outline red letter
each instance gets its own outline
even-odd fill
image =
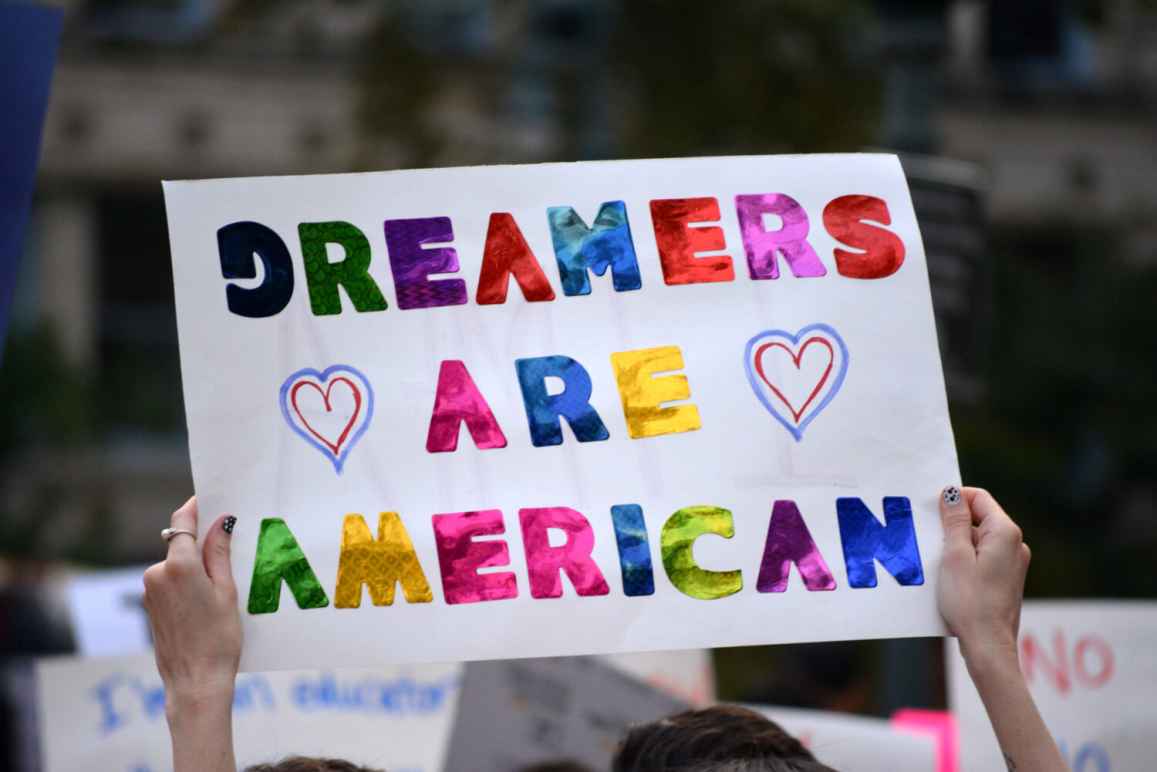
[[[486,510],[434,515],[432,519],[438,553],[445,599],[448,604],[469,603],[517,597],[516,578],[512,572],[477,573],[479,568],[509,565],[509,554],[506,542],[502,540],[474,541],[473,536],[505,534],[501,510]]]
[[[444,360],[441,365],[432,416],[430,422],[426,447],[429,453],[456,451],[461,422],[465,422],[472,437],[479,449],[501,448],[506,446],[507,441],[486,401],[475,385],[463,362],[459,360]]]
[[[716,198],[685,199],[653,200],[650,204],[656,239],[665,281],[669,285],[729,281],[735,280],[731,257],[724,255],[696,258],[695,253],[722,250],[726,247],[722,228],[715,226],[689,228],[690,223],[713,222],[721,218]]]
[[[1109,681],[1113,674],[1115,662],[1113,653],[1109,645],[1098,636],[1089,636],[1079,639],[1074,652],[1074,661],[1077,678],[1085,685],[1092,688],[1100,687]],[[1095,648],[1097,656],[1100,661],[1100,671],[1094,675],[1089,672],[1086,662],[1087,653],[1090,647]]]
[[[579,596],[608,595],[609,588],[599,568],[591,557],[595,539],[589,521],[577,511],[563,507],[521,509],[520,516],[532,596],[536,598],[556,598],[562,596],[562,583],[560,571],[565,571]],[[563,545],[556,547],[550,545],[549,532],[551,528],[565,531],[567,538]]]
[[[1025,633],[1022,637],[1021,644],[1021,656],[1025,678],[1030,684],[1034,678],[1034,670],[1036,662],[1039,656],[1045,672],[1052,680],[1055,687],[1061,694],[1067,694],[1071,688],[1066,653],[1066,645],[1064,635],[1060,629],[1054,633],[1053,650],[1056,662],[1050,662],[1044,658],[1043,653],[1034,636],[1030,633]]]
[[[491,213],[476,296],[477,304],[505,304],[510,275],[514,276],[527,301],[549,301],[555,298],[552,287],[510,213]]]
[[[849,195],[837,198],[828,203],[823,212],[824,225],[830,235],[844,244],[860,251],[855,252],[836,248],[834,254],[838,272],[844,276],[860,279],[876,279],[890,276],[901,267],[905,254],[905,246],[895,233],[865,221],[874,221],[890,226],[891,220],[887,204],[883,199],[862,195]]]

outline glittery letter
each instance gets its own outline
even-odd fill
[[[675,346],[613,353],[611,357],[629,434],[634,439],[696,430],[702,427],[698,410],[694,404],[660,407],[665,402],[689,399],[691,395],[687,377],[681,374],[655,378],[653,374],[683,369],[684,365],[680,349]]]
[[[254,254],[262,262],[263,280],[257,287],[245,288],[231,283],[226,286],[227,306],[232,313],[249,318],[261,318],[277,315],[286,307],[292,296],[294,285],[292,260],[284,242],[272,229],[255,222],[244,221],[228,224],[217,231],[219,256],[223,277],[227,279],[255,279],[257,275]]]
[[[392,220],[385,221],[384,230],[399,309],[425,308],[467,304],[467,292],[463,279],[446,279],[432,280],[428,278],[431,274],[456,273],[459,269],[458,256],[452,247],[423,247],[427,244],[450,243],[454,237],[450,219],[446,217]]]
[[[588,269],[601,277],[610,267],[614,288],[617,292],[641,289],[641,279],[624,201],[613,201],[602,204],[596,217],[593,229],[589,228],[572,207],[552,207],[548,209],[548,219],[563,291],[566,296],[591,294],[591,287]]]
[[[465,423],[477,447],[481,449],[501,448],[506,446],[507,441],[489,406],[471,378],[464,363],[459,360],[445,360],[441,364],[436,394],[426,445],[427,451],[431,453],[456,451],[461,423]]]
[[[328,598],[298,543],[283,519],[270,517],[261,521],[248,602],[249,614],[274,613],[279,607],[282,579],[289,587],[300,609],[319,608],[329,605]]]
[[[507,599],[517,597],[516,576],[511,572],[498,572],[478,573],[478,569],[509,565],[509,550],[504,540],[475,541],[474,537],[480,535],[500,535],[506,533],[501,510],[485,510],[448,514],[434,515],[432,519],[441,570],[444,595],[448,604],[455,604]]]
[[[348,222],[299,223],[298,230],[313,315],[332,315],[341,313],[339,285],[344,288],[357,312],[382,311],[388,306],[380,290],[368,271],[371,260],[371,250],[369,242],[360,230]],[[327,252],[327,244],[341,245],[345,255],[340,262],[330,262]]]
[[[702,198],[655,200],[649,202],[665,283],[671,285],[729,281],[735,280],[731,257],[727,255],[696,257],[696,253],[724,250],[726,246],[723,231],[719,226],[690,227],[692,223],[716,222],[720,220],[719,206],[716,198]]]
[[[563,594],[561,572],[565,572],[579,596],[608,595],[609,588],[599,568],[591,556],[595,542],[595,536],[588,520],[576,510],[563,507],[521,509],[519,513],[532,596],[536,598],[558,598]],[[565,543],[557,547],[551,546],[549,535],[550,529],[559,529],[567,535]]]
[[[921,559],[919,554],[910,503],[907,497],[884,497],[883,504],[886,525],[882,526],[860,498],[838,498],[836,503],[840,534],[850,587],[858,588],[875,587],[877,583],[875,564],[876,559],[892,574],[900,585],[923,585],[924,579]]]
[[[640,506],[633,504],[612,506],[611,511],[619,554],[624,594],[629,597],[654,595],[654,582],[651,556],[643,512]]]
[[[779,275],[778,255],[784,256],[793,275],[797,277],[820,277],[827,273],[818,256],[808,242],[809,224],[806,212],[796,200],[784,194],[736,195],[736,208],[748,262],[750,278],[755,279],[777,279]],[[768,214],[778,216],[782,224],[777,230],[766,230],[763,217]]]
[[[609,439],[609,434],[601,419],[589,402],[593,389],[591,379],[583,367],[574,359],[558,355],[516,360],[515,364],[521,388],[533,446],[562,445],[563,438],[559,417],[565,417],[579,442],[601,441]],[[563,392],[552,395],[548,392],[546,381],[547,377],[557,377],[564,382]]]
[[[782,500],[774,502],[756,589],[762,593],[781,593],[787,589],[790,566],[794,562],[802,576],[805,587],[810,591],[826,591],[836,589],[836,582],[808,529],[796,504],[790,500]]]
[[[901,267],[905,256],[905,246],[897,234],[872,223],[891,224],[891,218],[886,202],[880,198],[864,195],[846,195],[833,200],[824,208],[823,219],[825,227],[832,237],[859,251],[851,251],[835,248],[834,255],[838,272],[843,276],[860,279],[878,279],[892,275]]]
[[[501,304],[506,302],[509,277],[513,276],[521,289],[524,297],[529,302],[554,300],[555,295],[549,282],[511,214],[507,213],[492,213],[483,252],[482,263],[476,297],[478,305]]]
[[[733,517],[729,510],[708,506],[693,506],[678,510],[665,523],[661,532],[661,555],[666,572],[675,588],[693,598],[708,600],[724,597],[738,592],[743,587],[741,570],[715,571],[701,568],[695,561],[693,554],[694,543],[702,535],[710,533],[729,539],[734,535]]]
[[[356,608],[360,606],[363,584],[368,585],[372,602],[374,606],[393,605],[396,583],[401,583],[404,596],[409,603],[427,603],[432,601],[432,592],[403,523],[396,512],[382,512],[379,519],[378,538],[374,539],[363,517],[356,514],[347,515],[343,523],[342,536],[334,603],[336,608]]]

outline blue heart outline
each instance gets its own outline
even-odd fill
[[[746,344],[744,358],[744,367],[748,381],[754,393],[764,407],[799,443],[802,439],[804,430],[826,407],[840,390],[847,373],[850,357],[847,347],[842,338],[832,326],[822,323],[814,323],[801,328],[795,335],[785,330],[774,329],[762,331],[750,339]],[[839,347],[841,354],[841,366],[832,387],[818,405],[810,411],[798,427],[782,415],[764,394],[760,386],[761,381],[753,369],[752,352],[757,343],[769,337],[786,339],[795,347],[809,333],[814,331],[824,332]]]
[[[288,376],[281,386],[279,392],[281,413],[292,430],[320,452],[333,463],[336,473],[340,475],[347,456],[367,430],[373,417],[374,399],[373,388],[368,379],[357,369],[349,365],[335,364],[320,372],[313,368],[303,368]],[[302,430],[292,419],[289,411],[288,398],[289,390],[294,383],[303,376],[312,376],[323,385],[327,384],[331,375],[344,372],[355,376],[366,389],[366,416],[362,423],[348,439],[344,447],[336,457],[328,448],[307,432]]]

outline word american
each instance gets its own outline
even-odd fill
[[[392,606],[398,584],[408,603],[431,603],[434,597],[427,575],[398,512],[380,513],[376,539],[362,514],[350,514],[344,518],[334,597],[336,608],[358,608],[366,588],[374,606]],[[494,509],[432,515],[432,524],[445,603],[453,605],[518,598],[520,581],[510,567],[509,547],[501,536],[507,532],[502,510]],[[522,508],[518,513],[531,597],[538,599],[562,597],[565,575],[577,596],[604,596],[611,593],[603,571],[593,557],[597,534],[586,516],[568,507]],[[924,577],[909,498],[896,496],[883,498],[883,524],[859,497],[838,497],[836,511],[848,585],[854,588],[877,587],[877,562],[902,586],[923,585]],[[697,539],[709,535],[730,539],[736,534],[731,511],[717,506],[692,506],[679,509],[666,520],[659,531],[659,552],[665,575],[676,590],[694,599],[715,600],[743,590],[743,573],[741,569],[713,570],[700,566],[693,553]],[[266,518],[261,521],[247,606],[250,615],[278,612],[283,584],[287,584],[299,609],[328,607],[330,599],[284,518]],[[834,591],[838,584],[795,502],[785,499],[773,503],[756,585],[758,593],[786,592],[791,568],[794,564],[807,591]],[[653,596],[656,587],[651,546],[643,510],[637,503],[612,506],[611,515],[624,596]],[[551,532],[565,536],[561,543],[552,543]]]

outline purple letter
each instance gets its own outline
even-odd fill
[[[459,266],[456,252],[452,247],[424,248],[425,244],[451,242],[454,237],[450,219],[445,217],[385,220],[384,229],[399,309],[423,308],[467,304],[467,292],[465,282],[461,279],[430,280],[428,275],[458,272]]]
[[[774,503],[756,589],[762,593],[786,591],[791,563],[795,563],[808,591],[833,590],[837,587],[835,580],[812,537],[795,502],[788,500],[779,500]]]

